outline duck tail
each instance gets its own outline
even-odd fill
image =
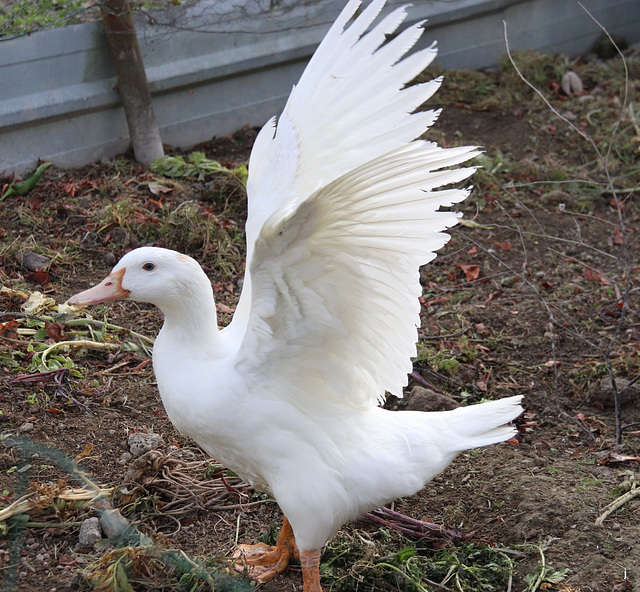
[[[457,451],[461,451],[484,446],[508,440],[517,433],[517,428],[507,424],[520,415],[523,411],[521,404],[522,396],[515,396],[498,400],[459,408],[449,412],[448,427],[454,436],[451,440],[455,445]]]

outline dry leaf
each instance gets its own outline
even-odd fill
[[[155,195],[161,195],[173,191],[173,188],[154,182],[149,182],[148,187],[151,192]]]
[[[481,266],[477,265],[457,264],[457,266],[463,271],[465,275],[465,281],[470,282],[477,280],[479,276],[480,271],[480,267]]]
[[[45,329],[50,338],[57,342],[62,341],[66,339],[66,335],[64,329],[60,324],[53,322],[45,321]]]
[[[29,274],[25,275],[25,278],[30,281],[43,285],[50,283],[50,276],[49,272],[42,270],[37,270]]]
[[[42,311],[50,308],[56,304],[54,299],[50,297],[45,296],[40,292],[36,291],[30,294],[26,302],[22,305],[21,310],[27,314],[35,315]]]

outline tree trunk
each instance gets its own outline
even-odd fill
[[[117,74],[118,88],[125,113],[136,160],[146,166],[157,158],[164,155],[160,133],[154,113],[140,49],[131,12],[129,0],[109,0],[101,6],[104,27]]]

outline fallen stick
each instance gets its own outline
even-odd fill
[[[595,525],[601,526],[609,515],[621,507],[635,497],[640,496],[640,488],[635,483],[632,489],[619,497],[607,506],[604,511],[595,521]]]

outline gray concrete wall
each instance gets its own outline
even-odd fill
[[[285,1],[269,11],[241,0],[202,0],[193,7],[179,7],[155,16],[159,24],[150,25],[147,20],[138,22],[138,33],[164,144],[186,148],[216,136],[228,134],[245,125],[260,125],[281,110],[290,90],[313,51],[346,0]],[[100,23],[89,23],[39,32],[27,37],[0,42],[0,170],[21,173],[34,167],[38,159],[49,160],[62,167],[75,167],[125,152],[129,145],[128,131],[115,86],[115,75]],[[412,21],[428,18],[426,40],[438,39],[440,51],[438,61],[444,68],[480,68],[494,65],[504,53],[503,20],[507,21],[511,50],[526,48],[575,55],[587,51],[601,31],[573,0],[414,0],[409,16]],[[640,0],[583,0],[585,5],[609,32],[626,36],[631,42],[640,42]],[[404,3],[400,0],[390,0],[390,8]]]

